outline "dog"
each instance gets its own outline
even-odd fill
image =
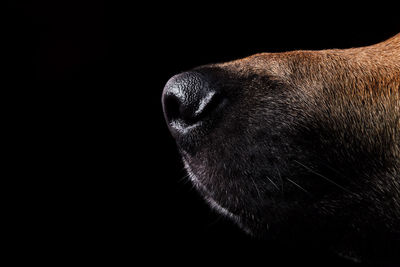
[[[204,65],[174,76],[166,83],[162,95],[162,107],[170,132],[175,139],[189,178],[210,206],[222,214],[232,219],[239,227],[252,236],[263,239],[275,238],[298,244],[312,243],[325,246],[343,256],[358,261],[400,264],[400,38],[398,34],[388,40],[366,47],[312,51],[294,51],[279,53],[262,53],[225,63]]]

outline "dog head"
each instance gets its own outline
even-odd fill
[[[234,221],[243,229],[254,236],[288,238],[301,240],[312,237],[333,244],[354,237],[365,237],[366,233],[386,233],[391,236],[400,232],[400,34],[388,41],[369,47],[343,50],[299,51],[272,54],[264,53],[225,63],[202,66],[172,77],[165,86],[162,98],[164,113],[169,128],[177,143],[190,179],[211,206]]]

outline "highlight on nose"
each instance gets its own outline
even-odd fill
[[[196,72],[186,72],[173,76],[165,85],[162,97],[162,104],[165,118],[170,127],[174,128],[179,131],[182,136],[189,129],[200,126],[200,122],[212,119],[213,111],[215,111],[221,102],[221,97],[217,90],[211,86],[209,81],[203,74]]]

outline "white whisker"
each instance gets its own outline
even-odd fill
[[[267,179],[276,187],[279,192],[280,190],[280,189],[276,184],[276,183],[272,181],[269,177],[266,176]]]
[[[352,192],[328,178],[308,167],[301,163],[295,160],[293,161],[295,162],[302,166],[310,172],[324,179],[334,185],[338,187],[347,192],[352,194]]]
[[[295,182],[288,178],[287,179],[287,180],[299,188],[303,191],[310,195],[311,195],[308,191]]]

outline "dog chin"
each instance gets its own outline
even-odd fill
[[[198,190],[200,192],[204,199],[213,210],[222,215],[228,218],[238,225],[243,231],[250,235],[253,235],[252,231],[242,223],[242,220],[240,216],[235,214],[228,209],[229,208],[224,207],[219,203],[212,197],[212,193],[202,184],[199,178],[195,175],[190,166],[184,158],[183,159],[184,165],[187,172],[189,178],[192,183]]]

